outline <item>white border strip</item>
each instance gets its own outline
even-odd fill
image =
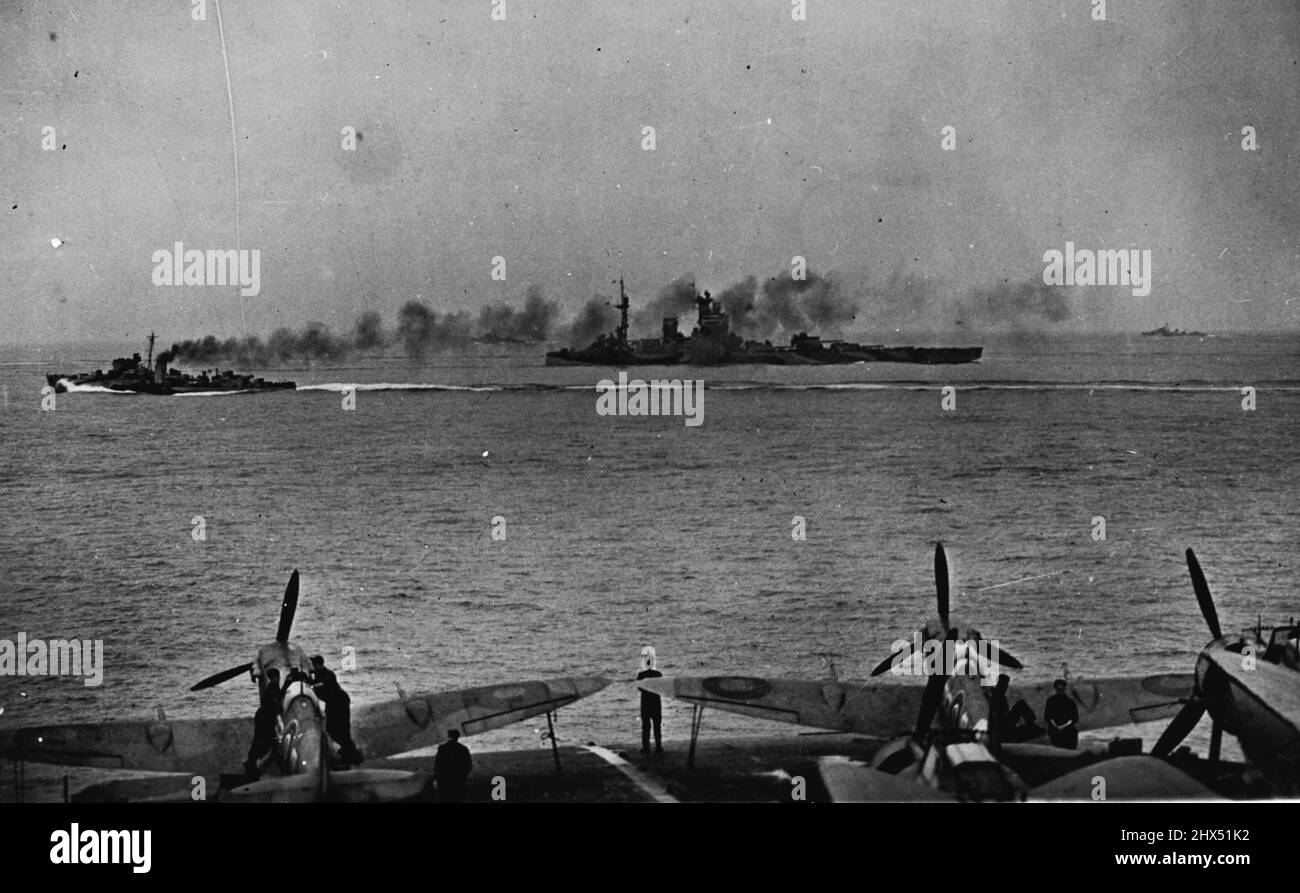
[[[676,803],[680,802],[662,787],[637,768],[606,748],[595,745],[585,745],[584,749],[598,756],[617,769],[630,780],[656,803]]]

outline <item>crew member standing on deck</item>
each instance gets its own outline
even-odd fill
[[[364,759],[352,740],[350,729],[350,698],[339,684],[335,673],[327,668],[322,654],[312,657],[312,687],[317,696],[325,705],[327,735],[339,746],[339,757],[344,767],[359,766]]]
[[[455,728],[448,730],[448,740],[437,748],[434,766],[434,777],[437,785],[438,801],[443,802],[464,802],[466,798],[466,787],[467,779],[472,770],[472,759],[467,748],[459,742],[460,732]]]
[[[1067,685],[1065,679],[1057,679],[1054,683],[1055,693],[1046,700],[1044,713],[1052,746],[1076,750],[1078,742],[1078,710],[1073,700],[1066,692]]]
[[[279,670],[273,667],[266,670],[266,677],[261,687],[259,706],[254,716],[254,737],[244,765],[244,775],[247,780],[256,781],[260,776],[261,763],[274,751],[276,738],[277,722],[282,709]]]
[[[657,694],[641,690],[642,753],[650,753],[650,734],[652,723],[654,733],[656,753],[663,753],[661,722],[661,697]],[[641,670],[636,678],[639,680],[662,677],[663,674],[656,669],[657,660],[655,650],[652,646],[646,645],[641,652]]]

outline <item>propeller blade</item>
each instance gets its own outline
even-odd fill
[[[1217,640],[1223,637],[1208,584],[1193,550],[1189,548],[1186,552],[1187,562],[1193,585],[1201,611],[1213,638]]]
[[[1177,746],[1182,742],[1199,721],[1207,708],[1206,702],[1199,698],[1192,698],[1177,715],[1159,739],[1150,753],[1154,756],[1161,757],[1166,756]]]
[[[872,677],[878,676],[887,671],[894,665],[902,662],[910,658],[915,649],[914,642],[910,641],[903,648],[894,652],[874,668],[870,674]]]
[[[988,648],[989,657],[1001,667],[1009,668],[1015,670],[1023,669],[1023,665],[1019,660],[1009,653],[995,646],[987,640],[984,640],[984,644],[980,647]]]
[[[253,662],[249,662],[242,665],[230,668],[209,676],[193,686],[190,691],[198,691],[212,687],[251,670],[253,666]]]
[[[296,568],[292,574],[286,588],[282,604],[279,625],[276,636],[276,641],[280,643],[287,643],[297,607],[299,591],[299,573]]]
[[[928,679],[924,694],[916,728],[915,737],[921,738],[929,731],[932,721],[940,706],[945,685],[948,677],[941,675],[932,675]]]
[[[935,559],[935,573],[938,604],[938,615],[945,630],[945,637],[949,626],[949,570],[945,552],[941,542],[936,544]]]

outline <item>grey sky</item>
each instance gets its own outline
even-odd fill
[[[236,247],[231,132],[215,0],[195,22],[189,2],[0,4],[3,164],[0,282],[7,342],[109,337],[135,340],[152,328],[166,340],[256,333],[318,320],[344,332],[363,310],[379,310],[391,326],[401,304],[418,297],[439,312],[521,300],[532,283],[570,314],[621,272],[640,301],[684,273],[718,291],[746,275],[777,276],[800,254],[854,297],[861,311],[853,330],[997,326],[980,311],[991,289],[1041,282],[1044,251],[1076,247],[1151,249],[1154,280],[1147,298],[1110,285],[1073,289],[1066,321],[1026,320],[1046,330],[1132,330],[1162,323],[1207,329],[1293,329],[1300,325],[1300,182],[1293,162],[1300,143],[1300,7],[1292,0],[1109,0],[1104,23],[1092,20],[1092,1],[808,0],[806,21],[792,21],[790,0],[612,2],[504,1],[506,21],[492,20],[493,0],[340,3],[236,0],[221,3],[239,145],[240,246],[261,249],[261,294],[244,299],[230,286],[155,287],[151,281],[155,249]],[[1243,152],[1241,128],[1257,128],[1259,151]],[[342,127],[362,134],[355,152],[341,149]],[[506,257],[507,281],[490,279],[493,256]],[[59,149],[42,151],[42,127],[55,127]],[[941,150],[943,126],[956,128],[957,150]],[[655,151],[641,148],[645,125],[656,129]]]

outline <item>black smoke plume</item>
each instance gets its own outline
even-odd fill
[[[431,351],[465,344],[473,339],[472,328],[466,314],[462,312],[438,315],[421,302],[411,300],[399,310],[397,335],[409,358],[422,358]]]
[[[1038,279],[959,290],[898,265],[884,282],[856,280],[850,289],[839,275],[808,273],[796,280],[787,269],[761,283],[751,275],[725,288],[715,296],[729,317],[731,329],[744,338],[782,342],[800,331],[836,337],[851,322],[875,335],[896,327],[939,331],[965,325],[964,331],[990,330],[1033,331],[1071,319],[1070,290],[1044,284]],[[300,333],[281,327],[264,342],[255,336],[220,340],[212,336],[173,344],[170,352],[178,362],[203,363],[218,361],[265,368],[294,361],[339,360],[357,351],[397,349],[416,359],[481,338],[488,341],[545,342],[553,337],[569,345],[584,347],[600,335],[612,333],[618,323],[617,296],[596,295],[586,302],[567,326],[558,327],[559,307],[534,286],[527,290],[522,309],[499,303],[482,306],[475,319],[465,312],[437,313],[421,301],[411,300],[400,308],[394,329],[386,329],[381,314],[371,310],[360,314],[349,334],[335,336],[325,324],[311,321]],[[688,332],[694,322],[695,281],[683,275],[660,289],[654,298],[635,312],[630,338],[656,336],[663,316],[682,316],[681,331]]]
[[[758,286],[756,277],[750,276],[739,282],[734,284],[716,295],[716,299],[720,301],[724,310],[729,316],[732,328],[743,334],[748,334],[752,337],[759,337],[756,315]]]
[[[747,338],[760,340],[778,337],[786,338],[798,332],[820,333],[852,321],[857,316],[857,306],[835,279],[808,271],[803,279],[794,279],[787,270],[767,279],[760,292],[757,279],[750,276],[726,288],[715,296],[729,317],[732,330]]]
[[[353,342],[356,348],[362,350],[372,349],[384,346],[386,339],[383,329],[381,314],[370,310],[358,318],[353,335]]]
[[[904,327],[913,331],[1046,331],[1072,319],[1072,289],[1045,285],[1038,275],[1016,283],[1006,282],[972,288],[955,287],[898,264],[884,282],[857,278],[850,283],[837,274],[820,275],[809,271],[804,279],[794,279],[786,270],[761,283],[751,275],[714,295],[729,317],[732,330],[749,339],[783,342],[798,331],[835,336],[851,325],[872,339],[885,338],[885,332]]]
[[[1037,278],[1015,284],[1005,282],[992,287],[974,290],[964,305],[972,315],[994,325],[1005,324],[1015,328],[1040,322],[1057,323],[1070,319],[1072,312],[1068,289],[1058,286],[1050,286]]]
[[[528,288],[523,309],[517,310],[507,304],[496,304],[483,307],[479,314],[478,329],[484,336],[499,340],[508,340],[520,342],[546,342],[559,311],[558,304],[544,300],[540,287],[533,285]]]
[[[169,352],[179,361],[197,364],[218,361],[256,367],[274,366],[295,361],[339,360],[359,351],[374,351],[389,348],[401,349],[411,358],[421,358],[435,351],[465,345],[477,337],[522,342],[540,342],[548,339],[559,311],[558,304],[545,300],[539,287],[529,287],[521,311],[501,303],[483,307],[476,326],[466,312],[437,313],[420,301],[408,301],[399,311],[395,329],[387,330],[378,311],[362,312],[348,335],[335,336],[325,324],[311,321],[300,333],[284,327],[274,331],[265,343],[255,336],[221,340],[211,335],[174,344]]]
[[[617,324],[617,311],[611,310],[611,302],[604,297],[594,296],[582,307],[569,327],[566,340],[574,346],[584,347],[599,335],[611,332]]]
[[[666,317],[679,317],[693,309],[696,295],[694,276],[682,276],[660,289],[655,298],[635,312],[632,323],[639,329],[658,330],[662,319]]]
[[[287,328],[276,329],[265,344],[256,336],[219,340],[210,335],[198,340],[188,340],[173,344],[168,353],[178,361],[193,363],[204,363],[217,361],[236,362],[242,365],[261,366],[275,365],[291,360],[334,360],[346,355],[352,348],[352,339],[334,336],[325,324],[311,321],[302,332],[296,333]]]
[[[778,329],[786,334],[834,327],[853,319],[856,313],[856,306],[842,294],[834,281],[809,271],[803,279],[797,279],[786,273],[771,277],[764,286],[762,296],[757,308],[758,321],[764,335],[775,333]]]

